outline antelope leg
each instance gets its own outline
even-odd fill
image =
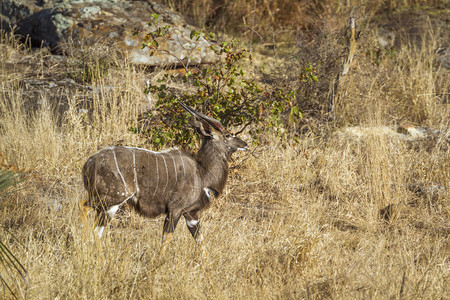
[[[87,216],[90,211],[94,209],[93,208],[88,206],[86,206],[87,200],[82,200],[79,202],[80,216],[82,221],[85,226],[87,225]]]
[[[94,232],[97,232],[100,238],[101,238],[103,232],[105,227],[108,223],[109,221],[113,219],[114,216],[118,210],[120,206],[127,202],[131,198],[135,197],[135,192],[134,194],[127,198],[125,200],[118,204],[110,207],[106,210],[97,210],[97,215],[95,223],[95,227]]]
[[[197,244],[201,243],[203,239],[203,237],[201,231],[199,219],[197,213],[193,213],[191,214],[187,213],[183,215],[185,216],[186,224],[191,234],[195,240]]]
[[[95,221],[95,227],[94,232],[98,232],[97,233],[100,239],[101,238],[105,227],[108,223],[108,216],[106,212],[107,211],[99,210],[98,209],[97,214]]]
[[[79,203],[79,209],[80,217],[82,224],[82,225],[84,228],[82,229],[86,237],[89,235],[90,230],[88,224],[88,213],[94,208],[87,206],[86,207],[87,200],[81,200]]]
[[[162,246],[162,247],[164,251],[172,238],[173,234],[174,231],[181,216],[180,214],[175,214],[168,213],[165,219],[163,227]]]
[[[111,207],[107,210],[101,210],[97,211],[97,215],[96,219],[94,232],[97,232],[100,238],[102,236],[105,226],[110,222],[108,221],[112,220],[115,214],[119,208],[121,204],[117,205],[115,205]]]

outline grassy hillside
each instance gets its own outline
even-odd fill
[[[334,108],[334,118],[328,118],[327,103],[330,87],[342,64],[342,58],[332,51],[346,51],[342,30],[348,15],[332,10],[334,18],[319,20],[330,25],[327,36],[298,31],[276,49],[247,38],[245,42],[254,49],[254,63],[247,70],[261,85],[296,89],[297,103],[305,112],[305,117],[280,140],[270,130],[248,151],[235,154],[225,193],[201,216],[205,240],[201,246],[196,246],[183,221],[179,225],[165,257],[159,255],[163,218],[146,219],[127,209],[121,210],[100,241],[81,225],[78,209],[79,200],[86,198],[80,170],[88,157],[105,146],[120,144],[150,148],[147,138],[133,133],[128,129],[137,125],[140,113],[148,109],[148,97],[142,92],[146,80],[154,80],[160,75],[134,66],[111,50],[88,48],[75,49],[64,58],[54,56],[44,49],[28,50],[10,35],[2,34],[0,48],[0,165],[5,169],[21,169],[26,178],[14,192],[0,197],[0,237],[28,271],[26,280],[0,265],[0,271],[17,296],[32,299],[111,299],[188,298],[211,299],[312,298],[367,299],[406,298],[445,299],[449,293],[449,205],[450,162],[448,148],[450,123],[448,103],[449,71],[435,64],[435,49],[448,42],[448,27],[437,27],[423,18],[420,44],[405,34],[401,44],[389,50],[378,49],[376,44],[381,33],[374,30],[364,30],[349,74],[341,78]],[[428,137],[413,141],[395,130],[402,123],[436,130]],[[307,86],[297,80],[307,61],[314,63],[319,83]],[[89,77],[89,85],[79,80],[87,66],[102,76]],[[4,288],[0,298],[14,297]],[[366,7],[367,12],[377,16],[375,7]],[[108,60],[108,72],[104,72],[105,56]],[[396,1],[384,1],[385,5],[395,5]],[[243,137],[252,140],[248,132]]]

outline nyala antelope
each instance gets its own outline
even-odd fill
[[[180,217],[184,216],[188,229],[198,244],[203,239],[200,231],[199,212],[209,206],[211,198],[221,194],[226,184],[228,173],[228,165],[232,154],[237,151],[246,149],[247,145],[244,141],[229,132],[216,120],[198,112],[186,105],[180,103],[186,111],[194,116],[193,125],[204,138],[200,149],[196,155],[190,154],[176,148],[168,151],[156,152],[139,148],[118,146],[104,149],[89,158],[83,168],[83,175],[84,185],[89,195],[88,201],[80,201],[84,219],[86,220],[87,212],[93,208],[97,213],[94,231],[101,237],[105,227],[118,210],[120,206],[126,203],[142,215],[150,218],[154,218],[162,214],[166,215],[163,227],[162,244],[164,248],[169,243]]]

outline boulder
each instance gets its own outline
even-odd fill
[[[78,0],[68,1],[52,0],[30,1],[7,0],[2,2],[1,20],[3,28],[11,28],[16,27],[16,33],[29,38],[33,46],[43,46],[48,47],[55,51],[67,51],[73,46],[73,42],[86,45],[107,44],[122,50],[130,59],[133,63],[150,66],[181,65],[189,59],[192,64],[206,64],[213,63],[215,59],[215,54],[210,48],[210,42],[201,37],[197,42],[190,39],[191,30],[198,30],[193,26],[188,24],[185,18],[162,5],[149,1],[92,0]],[[152,19],[152,14],[159,14],[159,26],[170,25],[170,35],[159,39],[159,51],[152,51],[147,47],[142,47],[143,37],[157,28],[149,23]]]

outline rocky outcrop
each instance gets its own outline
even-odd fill
[[[423,127],[402,125],[397,127],[385,126],[376,126],[362,127],[364,126],[346,127],[335,132],[334,136],[341,140],[349,141],[355,143],[363,143],[367,138],[374,137],[382,137],[389,140],[403,142],[408,148],[416,151],[423,150],[430,152],[437,147],[444,151],[448,151],[450,144],[450,136],[448,131],[446,132]]]
[[[91,45],[105,43],[122,50],[130,58],[133,63],[151,66],[172,65],[180,65],[181,59],[185,61],[189,58],[194,64],[205,64],[212,63],[215,58],[214,52],[209,49],[210,43],[201,37],[195,44],[190,38],[190,32],[196,28],[187,23],[184,17],[159,4],[149,1],[91,0],[75,0],[71,1],[49,0],[34,1],[28,0],[21,1],[11,0],[2,1],[2,28],[16,27],[16,33],[29,38],[33,46],[45,46],[57,51],[67,51],[73,42]],[[159,15],[160,26],[170,25],[171,31],[170,37],[159,40],[160,50],[154,53],[147,47],[142,48],[143,36],[156,28],[148,24],[155,13]],[[193,52],[188,50],[194,48]],[[136,35],[136,31],[141,33]]]

